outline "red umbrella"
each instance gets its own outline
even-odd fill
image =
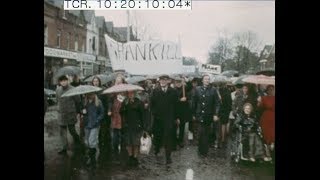
[[[262,84],[271,85],[275,85],[275,78],[273,75],[272,77],[263,75],[251,75],[241,80],[244,82],[256,84]]]
[[[121,84],[119,85],[115,85],[103,91],[102,94],[118,93],[121,92],[131,91],[144,90],[142,87],[136,85],[128,84]]]

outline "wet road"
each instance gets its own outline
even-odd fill
[[[183,148],[177,150],[172,153],[172,159],[173,163],[169,166],[165,166],[164,148],[157,157],[151,151],[150,155],[140,155],[139,158],[140,163],[138,168],[128,168],[124,169],[119,163],[108,161],[107,165],[103,167],[98,165],[97,169],[94,171],[89,170],[82,166],[78,155],[74,154],[69,150],[67,156],[61,156],[57,154],[59,146],[58,132],[58,127],[56,123],[56,116],[55,107],[51,107],[45,118],[44,135],[45,144],[44,148],[46,157],[45,166],[45,180],[90,180],[144,180],[222,180],[263,179],[274,179],[274,165],[270,164],[255,162],[257,163],[245,163],[235,164],[230,161],[230,143],[227,147],[218,149],[210,148],[208,157],[204,159],[198,156],[197,151],[197,147],[190,144],[188,144]],[[70,144],[70,149],[72,148],[72,144]]]

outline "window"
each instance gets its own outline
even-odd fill
[[[47,45],[48,43],[48,28],[46,24],[44,26],[44,44]]]
[[[93,37],[92,48],[95,52],[96,49],[95,48],[95,37]]]
[[[83,52],[87,51],[85,49],[86,46],[85,45],[86,39],[83,35],[82,42],[82,52]]]
[[[66,38],[67,42],[67,48],[69,51],[70,47],[70,43],[71,39],[70,41],[71,35],[70,31],[67,35],[67,40]]]
[[[103,46],[102,45],[102,41],[100,41],[99,50],[99,54],[102,54]]]
[[[78,51],[78,35],[75,35],[75,51]]]
[[[90,47],[92,47],[91,39],[89,39],[89,46],[88,53],[91,53],[91,51]]]
[[[67,13],[64,9],[63,11],[63,19],[67,19],[66,15]]]
[[[60,48],[61,38],[61,30],[57,30],[57,35],[56,44],[58,48]]]

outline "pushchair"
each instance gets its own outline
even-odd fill
[[[238,128],[236,128],[231,147],[231,160],[236,163],[238,163],[241,161],[248,161],[250,160],[246,152],[249,149],[242,144],[244,144],[244,140],[249,140],[242,137],[244,135],[242,127],[241,126]],[[264,159],[264,161],[270,161],[265,158],[265,157],[267,145],[264,143],[263,139],[262,130],[260,126],[259,125],[256,132],[255,132],[257,139],[256,143],[258,142],[258,144],[259,145],[255,144],[256,147],[254,148],[256,151],[258,145],[259,146],[260,146],[260,157]]]

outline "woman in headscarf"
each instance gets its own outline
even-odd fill
[[[140,141],[142,134],[144,128],[143,127],[144,109],[143,102],[136,97],[135,96],[133,91],[129,91],[131,92],[128,92],[128,97],[124,102],[120,110],[120,112],[122,116],[122,125],[126,147],[129,157],[128,165],[130,165],[137,166],[138,164],[137,156],[139,151]]]
[[[272,160],[265,156],[265,153],[262,138],[261,129],[259,125],[258,119],[256,117],[255,113],[253,113],[253,106],[249,103],[245,103],[242,112],[236,116],[236,119],[234,123],[235,127],[239,130],[242,135],[241,141],[242,145],[242,152],[243,154],[242,159],[245,160],[250,160],[251,162],[255,162],[257,157],[258,158],[262,158],[264,161],[268,161]]]

